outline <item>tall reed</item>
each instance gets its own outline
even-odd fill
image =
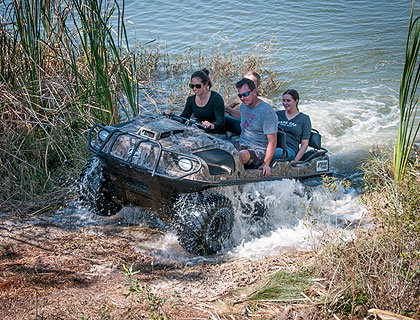
[[[416,4],[413,0],[408,31],[406,46],[406,53],[404,69],[401,79],[399,100],[400,118],[397,141],[394,154],[394,180],[398,182],[402,181],[404,177],[409,157],[410,151],[414,143],[420,127],[420,123],[416,123],[416,119],[419,100],[418,90],[418,86],[420,79],[420,65],[418,61],[418,57],[420,46],[420,22],[417,9],[417,15],[414,19],[414,13]]]
[[[57,25],[56,15],[54,10],[57,8],[51,0],[42,0],[38,1],[30,0],[14,0],[5,8],[4,13],[13,21],[7,21],[1,26],[2,44],[1,73],[3,80],[13,86],[19,87],[25,90],[30,94],[31,98],[29,102],[33,103],[33,107],[36,108],[42,105],[42,101],[38,99],[41,95],[42,82],[44,72],[49,69],[51,60],[49,58],[50,47],[54,47],[54,42],[57,37],[52,36],[57,33],[56,27]]]
[[[2,18],[0,26],[0,204],[4,211],[6,207],[22,208],[42,205],[41,196],[59,190],[59,186],[69,185],[68,178],[80,171],[80,166],[86,156],[86,144],[84,132],[93,122],[114,123],[119,121],[119,110],[123,110],[129,116],[138,114],[137,102],[138,96],[135,55],[129,52],[126,41],[123,17],[116,1],[104,5],[102,0],[13,0],[8,3],[0,2]],[[113,34],[110,17],[117,10],[120,17],[117,36]],[[47,202],[55,197],[48,196]]]
[[[94,111],[102,122],[115,123],[119,121],[119,109],[123,110],[127,117],[138,115],[137,98],[139,93],[136,78],[135,54],[129,52],[123,16],[118,27],[118,40],[114,40],[111,18],[117,9],[119,17],[121,13],[117,2],[98,0],[88,0],[86,1],[72,1],[77,13],[72,15],[77,37],[82,49],[84,61],[89,69],[88,75],[85,79],[90,92],[94,93],[95,104],[100,107],[99,112]],[[125,44],[126,52],[120,44]],[[126,108],[127,103],[131,109]]]

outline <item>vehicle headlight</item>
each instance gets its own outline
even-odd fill
[[[193,164],[191,160],[186,158],[181,158],[178,160],[178,164],[180,168],[184,171],[189,171],[193,168]]]
[[[102,130],[98,132],[98,136],[101,141],[105,141],[109,134],[109,132],[105,130]]]

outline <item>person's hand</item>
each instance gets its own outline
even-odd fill
[[[214,124],[209,122],[210,121],[202,121],[202,124],[208,129],[213,129],[215,128]]]
[[[265,178],[268,178],[269,177],[271,173],[271,169],[269,164],[263,163],[260,167]]]

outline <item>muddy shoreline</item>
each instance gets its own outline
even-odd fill
[[[280,270],[293,271],[302,266],[310,267],[315,256],[311,252],[293,251],[275,256],[257,260],[240,259],[233,261],[205,262],[194,265],[172,261],[157,261],[151,252],[136,250],[136,245],[141,241],[160,240],[164,232],[140,226],[121,226],[111,225],[66,229],[48,221],[39,221],[35,224],[3,215],[1,219],[0,246],[0,319],[101,319],[152,318],[152,308],[160,307],[156,314],[166,315],[168,319],[261,319],[294,317],[300,314],[316,319],[315,306],[304,299],[290,303],[260,303],[258,307],[247,300],[253,292],[267,282],[268,276]],[[134,276],[140,286],[149,290],[149,297],[138,293],[129,295],[128,278],[123,265],[139,272]]]

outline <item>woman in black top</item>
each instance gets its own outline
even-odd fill
[[[210,133],[225,133],[224,102],[222,97],[216,92],[210,90],[212,86],[209,76],[209,72],[206,68],[202,70],[192,73],[190,87],[194,91],[194,95],[188,97],[183,111],[180,117],[188,118],[192,115],[206,127]]]

